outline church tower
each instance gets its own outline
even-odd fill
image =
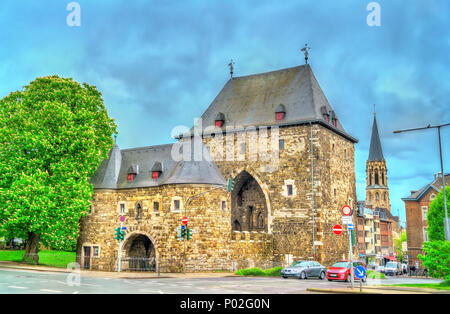
[[[391,211],[388,183],[386,162],[384,158],[376,120],[376,116],[374,113],[374,117],[372,131],[369,154],[368,160],[366,162],[366,204],[371,206],[372,209],[379,208],[384,208]]]

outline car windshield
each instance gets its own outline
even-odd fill
[[[350,262],[338,262],[334,264],[333,263],[332,267],[337,267],[348,268],[350,264],[348,263]]]
[[[396,268],[397,267],[397,263],[393,262],[388,262],[386,265],[386,267],[391,267]]]
[[[293,267],[305,267],[309,265],[309,262],[305,261],[297,261],[299,262],[295,262],[290,266]]]

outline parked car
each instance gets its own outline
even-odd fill
[[[281,274],[283,278],[294,277],[300,279],[306,279],[312,277],[317,277],[320,279],[324,279],[326,275],[326,268],[318,262],[312,261],[296,261],[289,267],[285,268],[281,270]]]
[[[348,282],[351,280],[350,274],[350,270],[351,264],[349,261],[339,261],[335,263],[327,270],[327,277],[328,281],[339,280],[345,281]],[[354,268],[358,266],[362,266],[366,269],[365,263],[357,261],[353,261],[353,274],[354,272]],[[354,280],[359,280],[355,275],[354,276]],[[365,282],[367,278],[363,278],[362,281]]]
[[[402,267],[400,263],[398,262],[390,261],[392,262],[387,262],[385,266],[385,274],[388,275],[398,275],[402,274]]]

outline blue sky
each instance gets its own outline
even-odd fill
[[[368,156],[374,102],[385,157],[387,161],[392,211],[404,220],[404,205],[400,198],[408,195],[410,190],[420,188],[431,180],[440,167],[436,131],[431,131],[394,135],[392,130],[450,122],[450,58],[450,2],[445,0],[411,1],[398,0],[378,1],[381,8],[381,27],[369,27],[366,22],[368,0],[319,1],[219,0],[190,1],[186,0],[145,1],[79,0],[81,11],[81,27],[69,27],[66,23],[68,1],[3,0],[0,4],[0,98],[25,85],[37,77],[55,74],[97,86],[102,93],[109,113],[117,122],[119,131],[118,144],[123,148],[161,144],[171,142],[171,129],[178,125],[192,126],[193,118],[201,115],[229,78],[228,61],[235,59],[235,76],[264,72],[304,64],[299,50],[307,41],[310,47],[310,63],[321,86],[347,132],[359,139],[356,149],[357,198],[365,198],[365,162]],[[444,168],[450,173],[450,126],[442,131]]]

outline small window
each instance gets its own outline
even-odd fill
[[[154,206],[154,211],[157,212],[159,211],[159,202],[154,202],[153,206],[154,204],[153,208]]]
[[[161,174],[157,171],[153,171],[152,174],[152,179],[158,179],[159,178],[159,174]]]
[[[215,121],[215,126],[219,128],[221,128],[223,125],[223,121]]]
[[[93,257],[99,257],[99,246],[93,246]]]
[[[180,210],[180,200],[174,200],[174,209],[175,211]]]
[[[125,213],[125,205],[126,204],[122,203],[120,205],[120,211],[121,215],[124,215]]]
[[[226,201],[222,201],[221,204],[221,208],[224,212],[226,209]]]
[[[284,147],[285,143],[283,139],[279,140],[279,148],[280,150],[284,150]]]
[[[127,180],[129,181],[127,182],[132,182],[134,180],[134,176],[136,175],[133,174],[128,174]]]
[[[279,121],[284,119],[284,114],[283,112],[279,112],[277,113],[276,114],[276,120]]]
[[[288,196],[292,196],[293,194],[293,186],[289,184],[288,186],[287,184],[287,194]]]

